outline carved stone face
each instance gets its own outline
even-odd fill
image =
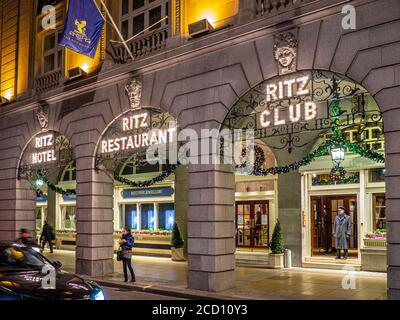
[[[136,79],[132,79],[126,86],[125,89],[129,99],[131,108],[138,108],[140,107],[142,91],[142,85],[140,81]]]
[[[43,110],[41,110],[36,114],[40,127],[43,129],[47,128],[48,126],[48,113]]]
[[[286,46],[284,47],[277,48],[275,55],[276,60],[281,64],[281,66],[286,68],[292,65],[296,56],[296,53],[294,49]]]

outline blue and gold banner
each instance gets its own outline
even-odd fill
[[[70,0],[67,17],[66,18],[63,32],[59,44],[81,54],[94,58],[96,51],[102,32],[104,24],[104,19],[93,1],[96,0]]]

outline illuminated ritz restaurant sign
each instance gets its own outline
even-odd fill
[[[170,123],[169,127],[165,128],[168,123],[165,123],[163,128],[156,128],[152,129],[152,122],[156,123],[160,123],[160,121],[152,121],[152,117],[157,117],[157,115],[151,114],[149,111],[136,114],[129,114],[119,118],[115,124],[117,130],[109,129],[113,134],[109,134],[101,141],[100,148],[100,153],[105,154],[128,151],[136,149],[140,149],[148,147],[152,145],[157,145],[173,143],[176,132],[176,125],[174,122]]]

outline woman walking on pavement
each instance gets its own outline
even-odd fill
[[[132,249],[134,245],[134,239],[131,233],[131,232],[130,228],[125,228],[123,231],[122,236],[119,240],[119,242],[122,252],[123,271],[124,273],[125,282],[128,282],[128,276],[127,271],[128,267],[131,275],[131,281],[129,282],[135,282],[135,275],[133,270],[131,260],[132,262]]]

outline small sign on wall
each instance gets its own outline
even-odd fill
[[[154,188],[132,189],[126,189],[122,191],[122,197],[126,199],[137,198],[159,197],[168,197],[173,195],[175,190],[171,187],[160,187],[158,188]]]

